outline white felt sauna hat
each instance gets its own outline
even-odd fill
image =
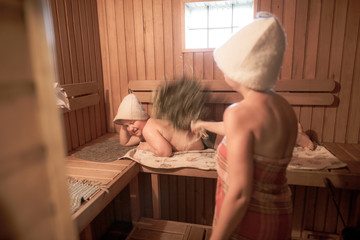
[[[234,34],[221,46],[214,50],[214,57],[217,64],[224,74],[231,79],[249,88],[260,91],[265,91],[271,89],[276,83],[281,66],[285,49],[286,41],[285,33],[282,26],[275,17],[268,13],[261,12],[257,19]]]
[[[122,124],[120,120],[146,120],[150,117],[148,115],[143,108],[140,102],[134,94],[128,94],[123,100],[120,105],[118,109],[118,111],[113,121],[116,124]]]

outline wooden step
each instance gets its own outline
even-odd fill
[[[205,240],[210,239],[211,231],[211,226],[202,225],[180,222],[163,220],[159,220],[148,218],[141,218],[134,226],[131,232],[126,239],[129,240],[200,240]]]

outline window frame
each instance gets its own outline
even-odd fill
[[[214,48],[202,48],[186,49],[185,46],[185,3],[198,2],[212,2],[212,1],[216,2],[223,1],[228,1],[226,0],[181,0],[181,36],[182,52],[213,52],[214,50]],[[256,14],[259,0],[254,0],[254,12],[253,14],[255,19]]]

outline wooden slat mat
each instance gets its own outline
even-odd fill
[[[115,177],[126,169],[133,160],[117,160],[110,162],[95,162],[78,159],[70,156],[66,163],[66,169],[67,175],[76,179],[81,180],[85,179],[89,181],[98,182],[106,185],[110,183]]]
[[[110,162],[115,160],[124,155],[130,150],[135,147],[134,146],[128,147],[119,145],[119,139],[115,138],[117,139],[108,139],[104,141],[93,144],[90,146],[85,147],[82,149],[74,153],[73,156],[80,159],[97,162]]]
[[[107,191],[107,187],[104,185],[98,182],[93,182],[86,180],[78,180],[71,177],[68,177],[68,186],[71,203],[71,207],[72,213],[76,212],[82,204],[83,203],[91,198],[95,193],[101,189]]]

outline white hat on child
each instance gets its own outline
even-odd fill
[[[285,33],[282,26],[275,17],[268,13],[260,13],[260,18],[255,19],[254,21],[237,32],[233,35],[221,46],[214,51],[214,57],[218,66],[227,77],[245,86],[255,90],[262,91],[271,89],[276,83],[282,62],[286,44]]]
[[[146,120],[150,117],[149,116],[145,111],[140,102],[134,94],[128,94],[123,100],[120,105],[118,109],[118,111],[113,121],[116,124],[122,124],[120,120]]]

